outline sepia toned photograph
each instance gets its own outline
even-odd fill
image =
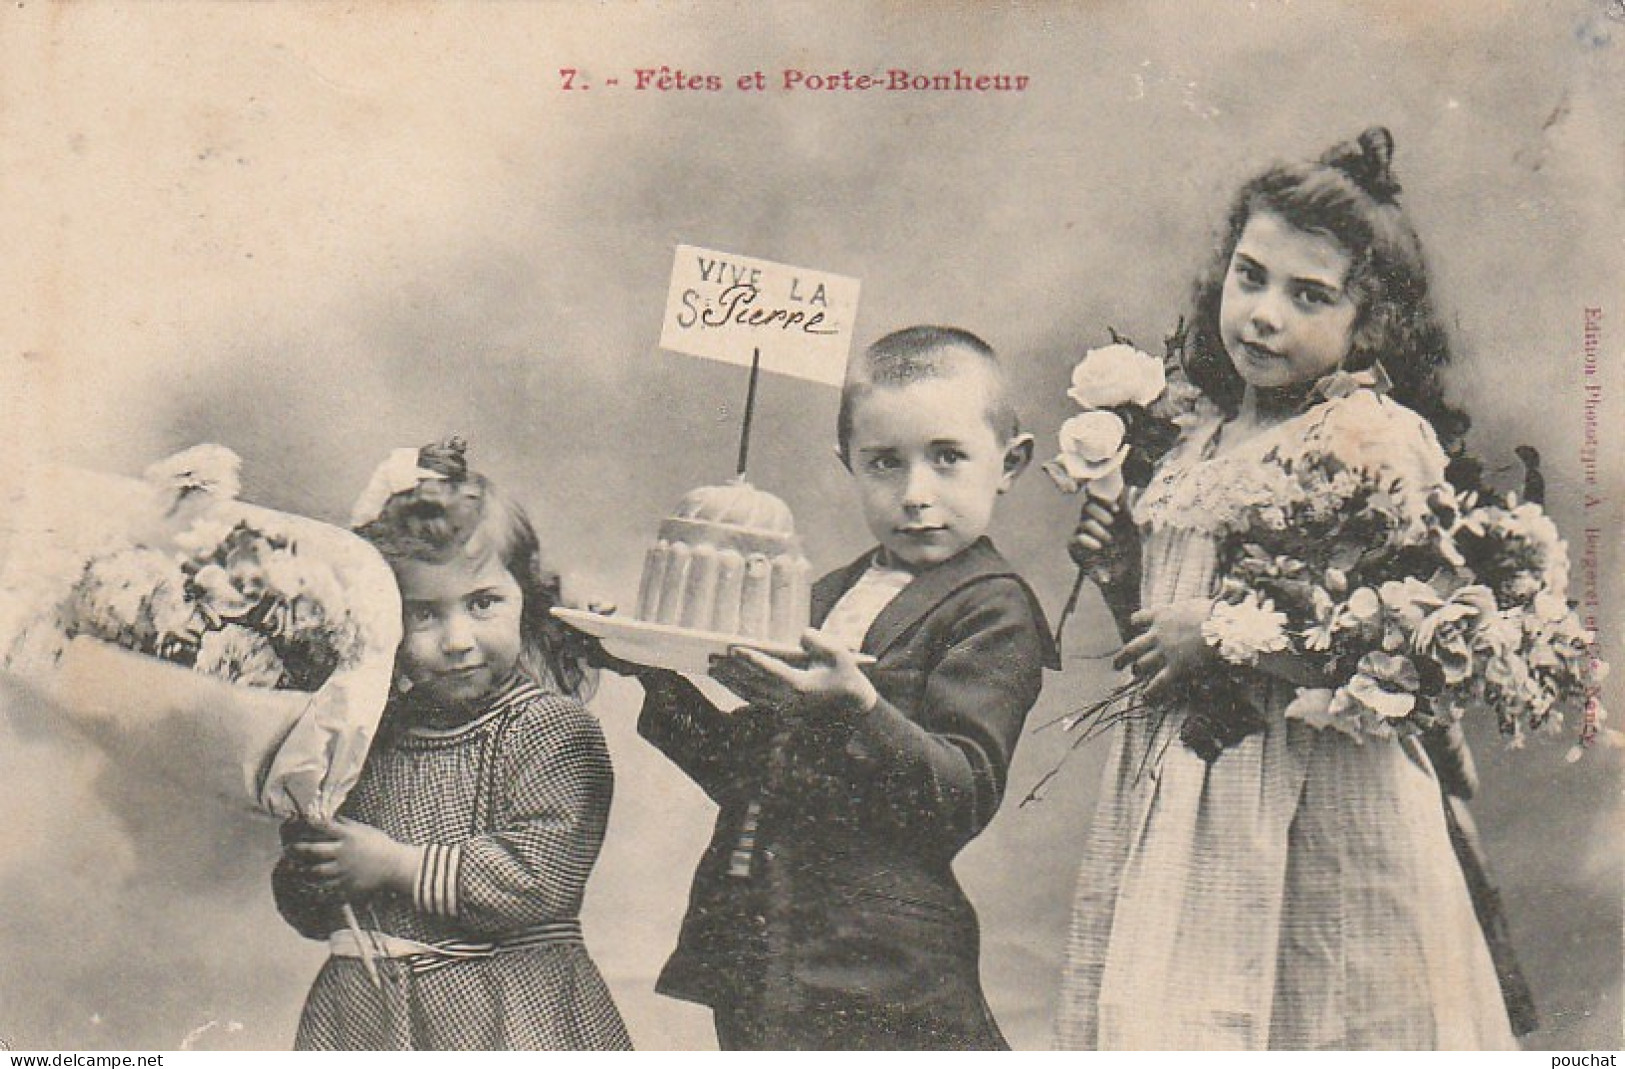
[[[6,188],[0,482],[0,1048],[10,1052],[646,1050],[1619,1050],[1625,1040],[1625,845],[1621,831],[1621,426],[1625,344],[1625,7],[1614,0],[1084,0],[1074,3],[801,2],[265,3],[12,0],[0,13],[0,181]]]

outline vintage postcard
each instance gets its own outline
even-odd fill
[[[1184,0],[1045,2],[88,3],[11,0],[0,14],[0,136],[5,212],[0,577],[0,1046],[16,1051],[288,1050],[297,1045],[747,1047],[1502,1047],[1583,1052],[1621,1047],[1625,855],[1619,807],[1621,445],[1625,296],[1625,6],[1617,0]],[[617,661],[578,674],[587,628]],[[701,693],[637,665],[706,673]],[[781,656],[727,655],[737,639]]]

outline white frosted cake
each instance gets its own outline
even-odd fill
[[[738,480],[725,485],[701,487],[687,494],[672,515],[662,522],[656,543],[648,550],[639,590],[637,618],[644,621],[796,646],[810,619],[811,566],[801,549],[789,507],[780,499]]]

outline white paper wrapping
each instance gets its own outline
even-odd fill
[[[345,530],[310,519],[254,506],[199,489],[181,495],[177,487],[54,465],[24,472],[0,506],[0,672],[34,699],[45,722],[68,723],[100,745],[114,760],[144,768],[188,790],[262,808],[278,816],[331,817],[359,776],[391,684],[393,664],[401,633],[399,599],[392,572],[373,548]],[[359,637],[358,655],[339,666],[315,693],[234,684],[88,637],[65,638],[57,613],[92,557],[133,544],[174,551],[176,538],[200,521],[231,526],[242,520],[267,535],[291,540],[301,557],[320,559],[333,569]]]

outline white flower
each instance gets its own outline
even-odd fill
[[[1419,670],[1409,658],[1373,650],[1360,658],[1354,675],[1343,689],[1351,699],[1386,720],[1405,719],[1413,710],[1421,684]]]
[[[1376,592],[1367,586],[1362,586],[1351,594],[1334,620],[1334,630],[1358,630],[1373,626],[1380,619],[1382,604]]]
[[[1412,648],[1421,655],[1432,657],[1442,667],[1447,685],[1456,686],[1467,681],[1472,675],[1475,634],[1480,622],[1494,615],[1496,611],[1493,594],[1486,586],[1476,584],[1457,589],[1443,605],[1432,611],[1416,624],[1412,638]]]
[[[184,586],[181,582],[172,580],[163,583],[153,591],[148,604],[148,609],[154,629],[159,640],[191,636],[196,625],[196,613],[193,603],[186,598]]]
[[[1443,604],[1443,599],[1431,585],[1408,575],[1403,580],[1382,582],[1378,591],[1380,600],[1385,611],[1384,646],[1393,650],[1402,648],[1427,616]]]
[[[219,445],[206,443],[195,446],[150,465],[143,474],[147,482],[162,489],[174,491],[177,498],[195,490],[206,491],[223,500],[235,499],[240,491],[240,459],[232,450]]]
[[[258,599],[248,597],[233,581],[227,570],[219,565],[211,564],[200,569],[192,578],[197,604],[206,613],[216,620],[231,620],[244,618],[254,607]]]
[[[1311,651],[1325,651],[1330,649],[1342,607],[1323,587],[1311,587],[1312,616],[1302,634],[1305,648]]]
[[[351,528],[359,528],[377,519],[391,496],[411,490],[422,480],[443,478],[441,474],[419,467],[419,450],[411,448],[400,448],[392,451],[383,463],[376,468],[368,483],[354,504],[350,522]]]
[[[1107,408],[1124,404],[1149,405],[1164,393],[1166,380],[1162,361],[1126,344],[1119,343],[1088,351],[1074,369],[1069,396],[1083,409]]]
[[[1358,706],[1350,701],[1344,689],[1308,688],[1300,687],[1284,711],[1284,718],[1298,720],[1312,728],[1337,730],[1363,744],[1368,734],[1382,734],[1378,732],[1368,731],[1359,714]]]
[[[1218,602],[1201,627],[1204,640],[1217,649],[1221,657],[1230,662],[1241,665],[1254,665],[1260,654],[1283,651],[1290,645],[1285,630],[1287,617],[1275,609],[1271,602],[1255,593],[1238,603]]]
[[[1124,488],[1121,468],[1130,448],[1123,442],[1127,427],[1117,415],[1108,411],[1091,411],[1074,416],[1063,424],[1059,432],[1061,452],[1054,461],[1043,466],[1064,492],[1072,492],[1085,487],[1093,496],[1109,501],[1116,500]]]
[[[282,679],[284,672],[283,664],[266,637],[246,627],[229,623],[221,629],[206,631],[201,638],[194,671],[250,686],[275,687]]]
[[[184,579],[177,564],[170,556],[145,547],[132,547],[90,560],[74,588],[67,611],[72,628],[112,642],[140,644],[155,637],[152,600],[161,590],[165,594],[160,606],[166,624],[172,619],[170,611],[175,592],[183,587]]]
[[[1569,617],[1570,611],[1564,599],[1544,591],[1534,596],[1533,607],[1537,620],[1548,623],[1556,623],[1564,621]]]
[[[1403,618],[1419,620],[1426,613],[1440,606],[1442,602],[1440,595],[1429,583],[1411,576],[1407,576],[1400,580],[1383,582],[1378,589],[1379,599],[1388,611]]]
[[[1357,674],[1351,679],[1346,688],[1349,696],[1370,710],[1387,719],[1402,719],[1410,714],[1415,704],[1415,694],[1387,690],[1376,680],[1364,674]]]
[[[195,560],[201,562],[213,556],[235,529],[235,524],[231,521],[204,516],[199,518],[188,528],[174,538],[175,548]]]

